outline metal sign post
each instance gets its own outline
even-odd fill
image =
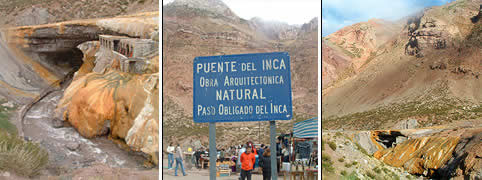
[[[210,122],[209,125],[209,160],[210,176],[210,180],[215,180],[216,178],[216,161],[217,157],[216,142],[216,130],[215,128],[216,126],[214,122]]]
[[[275,121],[270,121],[270,147],[271,153],[270,157],[271,161],[271,170],[272,180],[277,180],[278,175],[277,172],[277,158],[276,160],[277,155],[277,151],[275,139],[276,133],[276,126]]]
[[[275,120],[292,120],[292,93],[291,86],[290,57],[287,52],[275,52],[271,53],[264,53],[231,55],[196,57],[193,61],[193,121],[196,123],[209,123],[210,173],[210,180],[216,179],[216,163],[217,155],[215,139],[215,122],[222,122],[270,121],[271,141],[271,155],[273,179],[277,179],[276,152],[276,145],[275,141],[276,131]]]

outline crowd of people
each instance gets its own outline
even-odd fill
[[[235,165],[231,167],[232,172],[239,172],[241,180],[249,179],[250,180],[253,172],[262,172],[263,176],[263,179],[271,179],[271,151],[270,147],[263,144],[254,145],[252,141],[248,141],[247,143],[228,147],[227,148],[221,147],[216,148],[217,156],[217,162],[231,161]],[[175,148],[171,142],[166,150],[168,157],[168,170],[173,169],[173,165],[175,161],[175,176],[177,176],[177,170],[180,168],[184,176],[186,176],[183,161],[184,159],[182,150],[178,143]],[[288,149],[288,142],[283,138],[278,138],[276,144],[277,167],[278,173],[280,170],[280,161],[285,162],[290,162],[290,152],[293,152],[293,149]],[[209,150],[201,146],[194,151],[189,147],[187,153],[191,155],[191,161],[197,169],[203,167],[202,163],[209,161]]]
[[[184,165],[183,162],[184,158],[183,156],[183,152],[179,144],[178,143],[176,147],[173,146],[173,143],[169,143],[171,144],[167,147],[168,159],[168,170],[172,169],[172,165],[174,162],[174,158],[176,163],[175,170],[175,176],[177,176],[178,169],[180,166],[181,171],[183,174],[183,176],[186,176],[187,174],[185,171]]]

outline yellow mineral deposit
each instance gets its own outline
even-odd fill
[[[374,157],[381,160],[386,163],[392,166],[399,167],[403,167],[411,173],[414,174],[422,174],[426,168],[427,169],[435,170],[441,167],[452,157],[452,153],[456,146],[459,141],[459,137],[423,137],[417,138],[410,139],[398,145],[393,148],[389,148],[378,151],[374,153]],[[435,171],[430,171],[429,175]]]

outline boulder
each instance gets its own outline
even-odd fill
[[[90,138],[103,135],[107,132],[113,139],[124,139],[126,144],[134,151],[140,151],[145,153],[151,155],[153,161],[157,162],[156,154],[158,150],[159,107],[158,102],[159,91],[158,87],[159,77],[157,73],[153,74],[135,75],[114,70],[110,70],[104,74],[89,73],[73,81],[65,91],[64,97],[61,99],[57,108],[67,108],[63,116],[83,137]]]
[[[71,151],[76,151],[80,146],[80,144],[76,142],[72,142],[68,143],[64,146]]]
[[[406,120],[400,121],[391,129],[400,129],[398,130],[405,129],[413,129],[417,128],[419,124],[417,120],[415,119],[408,119]]]
[[[8,102],[2,104],[2,106],[10,108],[13,108],[15,106],[12,102],[8,101]]]
[[[52,120],[52,125],[51,123],[52,127],[56,128],[60,128],[64,126],[64,124],[63,126],[64,121],[60,119],[55,118],[53,119]]]
[[[372,133],[369,131],[362,131],[364,132],[359,132],[355,134],[353,140],[357,143],[371,155],[375,153],[377,151],[381,149],[383,149],[375,140],[372,136]]]

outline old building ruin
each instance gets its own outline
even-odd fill
[[[150,57],[158,54],[158,42],[148,39],[132,38],[125,36],[99,35],[99,39],[101,47],[101,51],[111,58],[111,60],[106,60],[97,63],[103,63],[106,65],[114,63],[119,63],[118,69],[123,72],[135,73],[140,74],[144,73],[149,63]],[[99,66],[104,68],[96,70],[94,71],[100,72],[104,71],[106,66]]]

